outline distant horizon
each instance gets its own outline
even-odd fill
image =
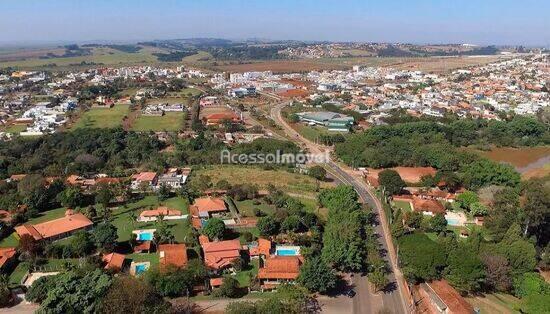
[[[389,0],[385,1],[351,0],[247,0],[209,0],[193,1],[171,0],[156,1],[136,0],[58,0],[54,1],[4,0],[0,2],[0,45],[9,45],[106,41],[136,42],[144,40],[205,37],[214,38],[269,38],[275,40],[292,39],[302,41],[421,43],[469,43],[479,45],[550,47],[550,21],[547,14],[550,10],[550,2],[537,0],[486,0],[482,1],[462,0],[451,1],[429,0]]]
[[[340,44],[344,43],[363,44],[397,44],[426,45],[470,45],[484,47],[484,46],[507,47],[517,47],[522,46],[526,48],[550,48],[550,45],[544,45],[506,44],[497,44],[485,43],[481,44],[468,42],[424,42],[402,41],[348,41],[318,40],[282,39],[260,38],[256,37],[248,38],[207,37],[176,37],[172,38],[146,38],[133,40],[115,39],[67,40],[53,40],[15,41],[0,41],[0,48],[12,48],[16,49],[31,48],[41,48],[62,46],[72,44],[84,45],[89,44],[132,44],[136,45],[141,42],[171,41],[176,40],[211,39],[227,40],[235,42],[256,41],[264,41],[269,43],[278,42],[300,42],[308,44],[324,43],[329,44]]]

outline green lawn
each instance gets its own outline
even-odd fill
[[[473,306],[480,309],[480,314],[501,313],[520,313],[515,309],[519,307],[521,300],[511,295],[502,293],[493,293],[480,296],[474,296],[466,297],[466,300]]]
[[[248,265],[247,269],[237,272],[235,276],[233,277],[238,281],[241,288],[250,286],[250,282],[251,276],[253,277],[257,275],[259,266],[259,260],[255,259],[256,260],[251,260],[249,265]]]
[[[68,259],[48,259],[45,264],[38,266],[38,269],[35,271],[48,272],[61,271],[67,263],[71,264],[76,265],[81,261],[76,258]],[[20,284],[22,279],[29,269],[28,263],[24,262],[20,262],[18,265],[10,275],[9,278],[9,284],[12,286],[16,286]]]
[[[34,224],[40,223],[44,222],[63,217],[67,209],[68,208],[62,207],[59,208],[43,212],[39,214],[39,216],[32,218],[27,223]]]
[[[132,211],[136,211],[137,216],[143,210],[148,209],[151,207],[155,208],[160,205],[160,204],[155,196],[148,196],[134,203],[129,203],[126,208],[121,206],[113,211],[112,216],[113,221],[111,222],[117,227],[118,235],[118,241],[122,242],[130,240],[132,231],[138,229],[155,229],[158,224],[155,222],[142,222],[132,221],[130,214]],[[166,220],[165,222],[174,235],[177,242],[185,242],[190,227],[188,220]],[[174,197],[163,202],[162,204],[171,208],[177,209],[182,211],[182,213],[188,213],[188,205],[186,201],[178,197]]]
[[[168,112],[161,116],[150,116],[140,115],[135,121],[132,126],[132,130],[137,131],[177,131],[182,129],[186,113],[180,112]]]
[[[29,269],[27,263],[22,262],[17,265],[17,266],[11,274],[10,273],[9,280],[9,285],[12,286],[16,286],[20,284],[22,279]]]
[[[127,259],[130,259],[134,262],[149,262],[151,263],[150,267],[158,267],[159,263],[159,257],[158,253],[136,253],[134,254],[125,255]]]
[[[258,208],[259,209],[264,213],[268,215],[273,213],[274,211],[274,207],[268,204],[267,204],[262,200],[258,199],[257,201],[258,201],[262,202],[258,205],[254,205],[253,203],[257,200],[251,200],[235,201],[235,205],[236,205],[240,214],[245,217],[254,217],[254,208]]]
[[[393,206],[399,208],[403,211],[410,211],[412,210],[410,202],[397,200],[395,201],[393,201]]]
[[[25,131],[27,127],[26,125],[11,125],[3,129],[0,129],[0,131],[3,131],[9,133],[19,133]]]
[[[12,233],[12,234],[5,238],[0,241],[0,247],[17,247],[19,243],[19,237],[17,233],[15,232]]]
[[[127,115],[129,111],[129,105],[124,105],[118,104],[110,108],[93,108],[83,113],[73,127],[73,129],[84,128],[112,128],[120,126],[125,115]]]

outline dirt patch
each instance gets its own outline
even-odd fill
[[[230,108],[223,106],[214,106],[210,107],[207,107],[201,108],[199,117],[202,119],[204,117],[208,116],[212,114],[230,114],[234,113]]]
[[[534,163],[546,157],[550,157],[550,146],[540,146],[538,147],[534,147],[512,148],[509,147],[495,148],[490,151],[480,151],[479,153],[485,157],[492,160],[499,162],[503,162],[508,163],[512,165],[518,169],[525,168]]]

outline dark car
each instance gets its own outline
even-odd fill
[[[352,289],[350,290],[345,294],[350,298],[353,298],[356,294],[356,292]]]

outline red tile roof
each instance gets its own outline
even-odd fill
[[[151,241],[143,241],[134,247],[134,252],[138,253],[141,252],[145,251],[149,252],[151,249]]]
[[[240,251],[242,247],[239,240],[226,240],[228,241],[209,242],[205,242],[201,243],[202,248],[204,253],[204,257],[206,266],[215,269],[220,269],[229,266],[236,258],[240,257]]]
[[[259,269],[257,278],[262,279],[290,279],[295,280],[298,276],[301,262],[299,258],[295,256],[273,256],[266,259],[263,267]]]
[[[424,199],[417,197],[413,197],[413,201],[412,203],[414,211],[423,212],[430,212],[435,214],[440,213],[444,214],[446,211],[444,206],[439,201],[431,199]]]
[[[141,218],[142,217],[154,217],[162,215],[163,216],[179,216],[181,215],[181,211],[173,209],[171,209],[165,206],[161,206],[153,210],[146,210],[140,213]]]
[[[191,213],[195,216],[199,216],[199,212],[204,212],[208,213],[215,212],[222,212],[227,210],[225,203],[222,199],[218,198],[206,197],[208,198],[199,198],[195,200],[194,204],[190,207]]]
[[[157,173],[155,172],[143,172],[132,175],[131,177],[133,180],[142,181],[153,181],[157,177]]]
[[[80,213],[76,213],[50,221],[33,225],[27,224],[15,227],[16,232],[21,236],[27,234],[31,235],[37,240],[45,239],[88,227],[94,224],[87,217]]]
[[[103,267],[106,269],[110,269],[119,271],[122,269],[125,259],[125,255],[117,253],[111,253],[103,256],[102,261],[107,264]]]
[[[473,307],[451,286],[450,286],[446,280],[440,280],[436,281],[433,281],[427,284],[437,295],[445,304],[448,307],[449,313],[458,314],[469,314],[474,313]]]
[[[7,248],[0,248],[0,268],[4,267],[5,264],[16,255],[16,250],[14,247],[11,247]]]
[[[223,282],[223,278],[211,278],[210,281],[210,286],[213,287],[217,287],[221,286]]]
[[[162,267],[166,267],[170,265],[177,267],[186,267],[188,260],[187,252],[187,248],[185,244],[163,244],[158,247],[157,251],[159,252],[159,262]]]

